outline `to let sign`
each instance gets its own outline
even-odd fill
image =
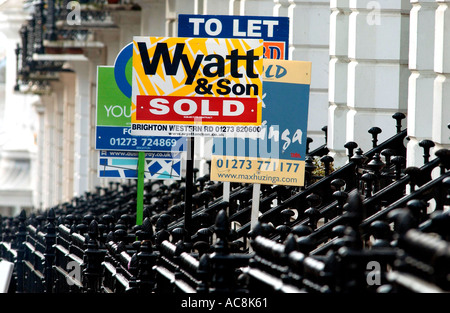
[[[131,134],[135,136],[196,136],[245,137],[259,132],[261,128],[262,99],[263,41],[259,39],[191,38],[177,37],[138,37],[133,40],[133,72],[132,87]]]
[[[264,57],[270,59],[287,59],[289,40],[289,17],[259,16],[243,16],[221,15],[200,15],[178,14],[178,37],[199,37],[222,38],[262,38],[264,41]]]

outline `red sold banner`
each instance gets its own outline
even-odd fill
[[[240,98],[190,97],[168,96],[137,96],[136,120],[143,120],[158,123],[168,122],[173,123],[184,123],[187,121],[192,121],[201,122],[206,125],[220,123],[226,123],[232,125],[247,125],[257,123],[257,98]]]

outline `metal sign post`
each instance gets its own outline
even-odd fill
[[[143,219],[143,205],[144,187],[144,183],[145,161],[145,152],[139,152],[138,161],[138,171],[137,192],[137,208],[136,213],[137,211],[136,220],[136,225],[142,225]]]
[[[194,182],[193,181],[194,177],[193,173],[194,161],[194,141],[195,143],[194,137],[188,137],[187,153],[186,170],[185,193],[185,197],[184,220],[186,235],[185,241],[190,243],[192,232],[192,202],[193,186]]]

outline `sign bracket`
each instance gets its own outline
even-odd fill
[[[145,164],[145,152],[139,152],[138,155],[138,167],[137,194],[137,204],[136,213],[137,211],[136,220],[136,225],[142,225],[143,219],[143,204],[144,186]]]

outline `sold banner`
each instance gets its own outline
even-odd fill
[[[133,136],[178,136],[255,137],[261,130],[262,94],[263,40],[259,39],[190,38],[176,37],[144,37],[138,36],[133,38],[133,58],[131,132]]]
[[[213,154],[211,162],[211,180],[235,182],[300,186],[304,184],[307,126],[310,86],[311,62],[264,59],[263,84],[264,88],[262,117],[263,121],[262,130],[258,139],[245,139],[239,138],[214,141]]]

